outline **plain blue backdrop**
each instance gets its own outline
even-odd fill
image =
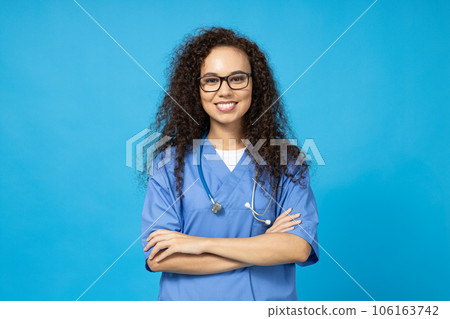
[[[0,300],[75,300],[113,263],[118,260],[79,300],[157,300],[160,274],[145,272],[143,250],[138,241],[119,259],[123,252],[139,237],[141,212],[145,193],[138,189],[133,168],[125,166],[125,141],[150,124],[163,92],[74,1],[2,1],[0,15],[0,147],[1,153]],[[291,122],[299,139],[313,138],[327,165],[318,167],[311,180],[320,215],[319,241],[323,248],[319,264],[305,268],[297,268],[297,287],[300,300],[370,300],[369,296],[342,270],[340,265],[376,300],[450,300],[449,255],[450,230],[449,207],[449,89],[448,1],[397,1],[379,0],[283,97]],[[189,33],[198,27],[215,25],[234,28],[256,41],[266,53],[282,91],[288,88],[355,20],[374,1],[175,1],[102,1],[80,0],[80,4],[162,85],[166,85],[164,74],[171,50]]]

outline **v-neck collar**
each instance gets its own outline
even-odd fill
[[[248,155],[245,151],[233,170],[231,172],[207,137],[205,139],[202,154],[202,165],[204,165],[203,172],[205,174],[213,174],[221,183],[217,190],[210,189],[211,192],[215,200],[222,203],[226,200],[229,194],[222,190],[227,188],[230,190],[235,189],[235,187],[242,177],[243,173],[248,170],[248,165],[242,165]],[[209,157],[215,156],[216,158],[208,160],[204,155],[209,154]]]

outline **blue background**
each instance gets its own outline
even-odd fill
[[[0,300],[75,300],[139,237],[144,192],[138,189],[134,170],[125,165],[125,141],[148,125],[164,92],[72,1],[2,1],[0,16],[0,147],[1,153]],[[313,138],[325,161],[311,178],[320,216],[319,243],[375,300],[450,300],[449,245],[450,240],[448,148],[449,126],[449,46],[448,1],[391,1],[379,0],[283,97],[298,139]],[[80,0],[80,4],[161,84],[165,87],[164,71],[168,64],[170,52],[186,34],[198,27],[216,25],[235,28],[256,41],[265,51],[283,92],[373,1],[224,1],[169,2],[161,1],[92,1]],[[160,275],[145,272],[142,248],[137,241],[79,300],[156,300]],[[296,269],[299,300],[371,300],[322,249],[319,263],[311,267]]]

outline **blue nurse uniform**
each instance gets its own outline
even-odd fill
[[[164,152],[160,153],[154,162],[154,170],[149,180],[142,213],[141,242],[143,248],[147,245],[147,237],[155,230],[164,229],[180,232],[193,236],[231,238],[251,237],[265,233],[269,226],[255,219],[249,209],[244,206],[246,202],[251,202],[255,170],[246,151],[232,172],[228,168],[216,152],[209,140],[205,139],[202,155],[202,167],[205,180],[215,200],[223,205],[222,210],[215,214],[211,211],[211,202],[199,178],[196,162],[196,152],[191,152],[185,156],[184,178],[182,190],[184,194],[182,200],[177,200],[174,171],[175,147],[171,148],[171,161],[159,168],[158,163],[162,160]],[[305,180],[306,187],[293,182],[284,175],[281,181],[282,188],[274,198],[278,204],[272,201],[265,215],[261,219],[270,219],[273,223],[282,212],[292,207],[292,213],[301,213],[301,224],[286,232],[298,235],[309,243],[312,248],[309,258],[304,262],[267,266],[256,265],[216,274],[194,275],[162,272],[158,300],[297,300],[295,266],[306,266],[318,262],[319,254],[317,237],[318,215],[315,199],[310,186],[308,173]],[[263,213],[271,198],[257,184],[255,195],[255,210],[259,213]],[[154,247],[143,253],[146,261]],[[151,270],[145,261],[146,270]]]

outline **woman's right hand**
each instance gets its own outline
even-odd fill
[[[294,229],[294,226],[300,224],[301,220],[298,219],[301,214],[299,213],[289,215],[293,208],[290,208],[281,214],[279,216],[275,221],[271,227],[267,229],[265,233],[285,232],[285,231]]]

